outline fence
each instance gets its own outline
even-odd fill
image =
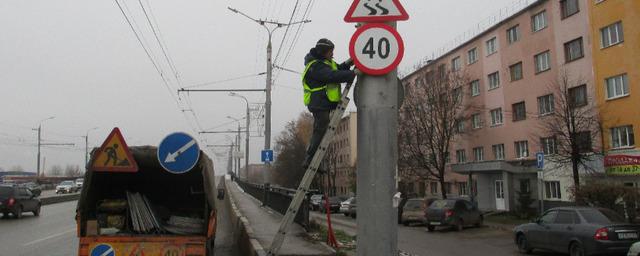
[[[262,202],[262,204],[284,215],[286,212],[297,190],[275,186],[271,186],[270,184],[257,184],[243,181],[239,179],[235,179],[235,182],[247,193]],[[309,198],[307,197],[303,202],[294,220],[297,223],[301,225],[308,230],[309,226]]]

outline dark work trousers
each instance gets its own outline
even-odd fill
[[[314,118],[313,131],[309,146],[307,150],[306,157],[303,163],[303,167],[307,167],[311,162],[316,151],[319,146],[324,135],[327,130],[330,120],[330,114],[334,111],[326,110],[321,111],[313,111],[312,113]]]

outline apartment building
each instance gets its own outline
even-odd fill
[[[355,189],[357,150],[357,112],[350,112],[343,117],[337,127],[334,138],[329,147],[323,163],[328,175],[324,175],[322,184],[329,191],[333,190],[331,194],[342,196],[353,196],[355,193]]]
[[[634,136],[640,127],[640,71],[637,67],[640,63],[640,1],[616,0],[595,0],[589,2],[591,32],[593,36],[593,55],[596,98],[600,107],[605,155],[604,163],[607,175],[623,182],[627,185],[638,187],[640,170],[640,152],[636,146]]]
[[[594,107],[596,95],[593,71],[592,41],[588,10],[594,0],[539,0],[447,53],[429,62],[426,66],[404,78],[403,83],[412,84],[428,72],[445,67],[457,72],[463,72],[469,80],[468,84],[461,88],[464,92],[464,99],[471,107],[465,115],[467,119],[460,122],[459,132],[449,150],[451,157],[446,187],[452,194],[469,192],[469,184],[475,184],[471,190],[481,209],[512,210],[516,208],[518,192],[529,193],[532,198],[539,199],[541,194],[545,201],[569,201],[569,189],[573,184],[570,167],[545,165],[543,180],[538,179],[535,152],[543,152],[551,158],[555,152],[555,139],[542,137],[539,127],[544,118],[553,113],[559,77],[566,74],[574,83],[569,90],[575,103],[590,107]],[[419,187],[432,195],[438,194],[438,182],[427,181]],[[601,142],[596,140],[589,142],[596,145]]]

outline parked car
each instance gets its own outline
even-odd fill
[[[640,242],[637,242],[633,243],[629,250],[627,254],[627,256],[636,256],[640,255]]]
[[[77,191],[77,188],[74,182],[75,181],[63,181],[57,186],[56,187],[56,194],[61,193],[72,193]]]
[[[405,203],[402,211],[401,222],[403,225],[407,226],[412,223],[418,223],[422,224],[426,222],[425,215],[425,203],[426,203],[424,198],[414,198],[410,199]]]
[[[590,255],[599,254],[608,255],[625,254],[634,242],[638,241],[640,232],[640,225],[627,223],[623,217],[610,209],[586,207],[558,207],[546,211],[541,217],[536,219],[531,223],[519,225],[514,230],[514,239],[520,252],[529,253],[536,249],[542,249],[574,255]]]
[[[24,187],[25,187],[31,191],[34,195],[39,196],[41,195],[42,190],[41,186],[34,182],[28,182],[20,185]]]
[[[345,201],[344,197],[340,197],[336,196],[334,197],[330,197],[328,201],[329,203],[329,207],[330,213],[339,212],[340,206],[340,204],[344,199]],[[323,198],[321,202],[320,208],[320,212],[325,213],[326,211],[326,199]]]
[[[355,197],[350,203],[348,207],[347,214],[349,216],[354,219],[356,218],[357,206],[357,200]]]
[[[311,210],[318,210],[320,209],[320,205],[324,196],[321,194],[315,194],[310,197],[310,204]]]
[[[82,189],[84,179],[83,178],[79,178],[75,180],[75,184],[77,188],[77,190],[81,190],[81,187]]]
[[[470,225],[481,226],[483,222],[483,218],[482,214],[476,206],[470,202],[464,199],[440,199],[435,201],[434,201],[426,208],[425,215],[426,219],[425,223],[427,227],[428,231],[432,231],[439,226],[449,226],[454,227],[456,231],[461,231],[465,226]]]
[[[341,202],[339,210],[339,212],[344,214],[345,216],[349,216],[349,206],[351,203],[351,202],[355,200],[355,197],[351,197],[346,200],[342,202]]]
[[[39,216],[41,207],[41,203],[37,196],[31,192],[28,188],[21,186],[10,186],[2,185],[0,188],[0,211],[3,215],[3,217],[7,217],[11,213],[14,217],[18,218],[22,218],[24,212],[32,212],[35,216]]]

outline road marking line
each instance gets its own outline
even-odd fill
[[[23,244],[22,246],[27,246],[53,238],[59,236],[64,235],[64,234],[72,232],[76,230],[75,228],[59,233],[55,234],[39,239],[32,241],[28,243]]]

